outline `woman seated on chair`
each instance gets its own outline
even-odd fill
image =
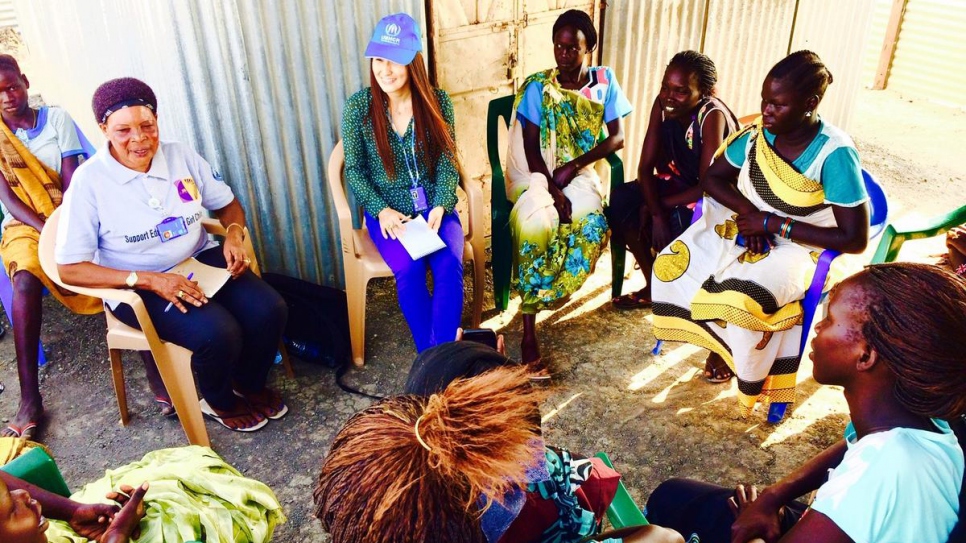
[[[371,239],[395,277],[400,308],[413,336],[417,352],[453,339],[460,324],[463,302],[463,260],[464,234],[455,208],[459,173],[454,136],[454,115],[452,102],[445,92],[431,87],[421,51],[420,31],[415,20],[404,12],[383,17],[377,25],[364,55],[371,60],[370,86],[352,95],[345,104],[342,125],[345,155],[345,178],[365,212],[365,223]],[[406,223],[414,219],[425,220],[446,246],[427,255],[414,259],[397,238],[406,234]],[[426,275],[427,266],[432,273],[433,293],[428,291]]]
[[[573,458],[565,451],[545,449],[540,436],[538,402],[543,395],[529,385],[527,370],[486,345],[463,341],[443,344],[423,352],[414,362],[404,396],[393,397],[356,414],[339,431],[323,464],[314,496],[317,516],[335,541],[343,543],[434,543],[439,542],[576,543],[597,530],[596,514],[607,507],[590,474],[596,467],[590,460]],[[684,542],[676,532],[650,526],[633,530],[623,539],[604,539],[611,542]]]
[[[0,135],[0,205],[3,215],[0,253],[13,290],[10,320],[13,326],[21,393],[19,410],[1,434],[5,436],[33,438],[43,415],[43,407],[38,378],[38,350],[42,313],[42,293],[45,286],[62,303],[74,312],[90,315],[102,311],[100,300],[74,294],[58,288],[41,270],[38,255],[38,240],[45,221],[60,204],[81,156],[86,156],[78,137],[74,122],[66,111],[58,107],[31,108],[28,103],[29,80],[21,71],[15,57],[0,54],[0,97],[3,105]]]
[[[782,403],[794,402],[802,327],[802,301],[822,247],[850,253],[862,252],[867,243],[869,223],[866,195],[857,153],[849,136],[820,118],[816,110],[832,77],[817,55],[799,50],[773,66],[762,86],[762,117],[727,140],[725,148],[708,169],[701,183],[705,193],[702,216],[655,258],[652,286],[655,335],[660,339],[690,342],[713,351],[707,364],[715,377],[724,374],[723,364],[738,377],[738,397],[742,414],[748,415],[760,398]]]
[[[843,387],[851,419],[841,440],[761,493],[754,487],[730,489],[678,478],[664,483],[650,496],[647,509],[650,521],[679,530],[697,531],[702,542],[746,542],[758,537],[770,542],[892,542],[945,543],[958,519],[964,471],[964,453],[948,422],[966,415],[966,364],[962,354],[966,349],[966,280],[940,268],[921,264],[897,263],[871,266],[833,288],[827,317],[816,325],[817,335],[812,341],[813,376],[818,383]],[[817,489],[814,502],[808,507],[794,500]]]
[[[77,170],[71,190],[67,192],[54,255],[64,283],[95,288],[132,288],[141,297],[160,338],[190,350],[202,399],[202,412],[223,425],[237,431],[256,431],[270,419],[281,418],[288,410],[279,394],[265,386],[287,318],[287,306],[278,294],[248,269],[250,261],[243,248],[245,216],[243,209],[221,177],[203,158],[184,144],[158,141],[157,101],[151,87],[133,77],[107,81],[96,90],[92,104],[95,117],[108,142]],[[226,269],[233,277],[209,299],[194,280],[166,271],[191,257],[211,266]],[[228,231],[223,246],[209,240],[201,221],[207,210],[211,210]],[[116,317],[129,326],[140,328],[133,309],[129,305],[107,302]]]
[[[693,51],[684,51],[674,55],[666,68],[659,93],[652,106],[639,163],[637,181],[624,184],[611,195],[607,216],[615,245],[626,246],[634,256],[647,283],[641,290],[615,298],[612,302],[617,309],[633,309],[651,306],[651,275],[654,253],[664,248],[690,225],[694,204],[702,195],[699,179],[710,165],[718,146],[739,127],[736,117],[724,102],[714,95],[717,76],[715,65],[706,55]]]
[[[597,34],[590,16],[580,10],[568,10],[555,21],[552,36],[556,68],[530,75],[523,83],[515,99],[507,163],[507,197],[514,202],[510,217],[514,249],[514,285],[521,297],[523,321],[522,360],[543,369],[536,332],[536,311],[557,307],[581,286],[590,274],[606,243],[608,226],[603,213],[604,190],[592,164],[623,147],[622,119],[633,110],[610,68],[587,66],[588,55],[597,47]]]

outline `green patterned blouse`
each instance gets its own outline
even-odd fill
[[[370,216],[376,217],[387,206],[410,216],[415,216],[413,200],[410,193],[414,128],[414,120],[410,121],[404,136],[400,137],[390,126],[388,139],[394,155],[395,179],[390,179],[377,152],[372,125],[368,117],[369,106],[373,98],[368,87],[351,96],[346,102],[343,114],[342,127],[345,155],[345,177],[358,202]],[[439,159],[434,178],[428,178],[428,166],[421,150],[417,146],[416,151],[417,157],[419,185],[424,187],[429,208],[440,206],[447,212],[452,212],[457,202],[456,189],[459,179],[459,173],[450,157],[444,156]],[[444,118],[453,133],[454,129],[454,110],[451,100],[443,90],[434,89]],[[408,170],[405,156],[409,156],[410,165]]]

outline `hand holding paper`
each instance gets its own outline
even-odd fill
[[[445,244],[435,230],[430,227],[422,215],[418,215],[416,218],[412,219],[404,225],[404,230],[397,236],[400,242],[414,260],[421,258],[438,250],[445,248]]]

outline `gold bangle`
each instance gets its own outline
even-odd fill
[[[226,234],[229,232],[231,227],[238,227],[241,231],[244,240],[245,235],[244,234],[244,228],[241,224],[232,222],[226,228]]]

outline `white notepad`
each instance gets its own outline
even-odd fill
[[[192,257],[191,257],[168,270],[168,273],[173,273],[187,277],[192,274],[191,280],[197,282],[200,288],[204,293],[206,297],[210,298],[216,294],[226,283],[232,277],[226,268],[219,268],[205,264]]]
[[[417,217],[404,224],[405,232],[398,237],[403,246],[414,260],[421,258],[438,250],[445,248],[445,244],[437,233],[430,227],[422,215],[417,215]]]

